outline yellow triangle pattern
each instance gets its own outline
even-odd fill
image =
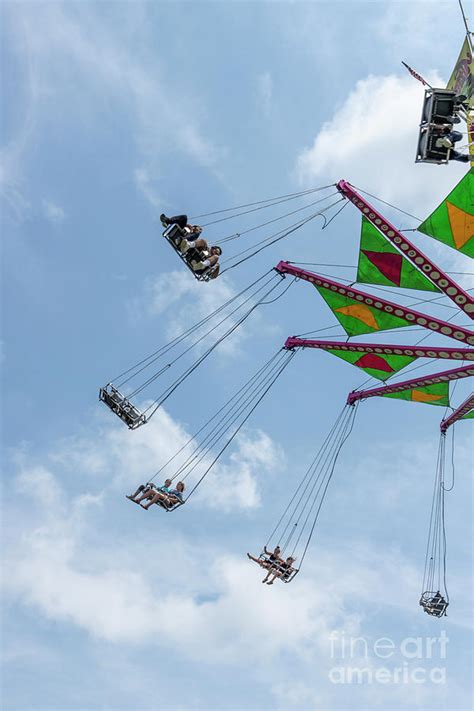
[[[335,311],[344,315],[349,316],[358,320],[374,330],[380,330],[380,326],[377,322],[373,313],[368,306],[361,304],[353,304],[335,309]]]
[[[474,235],[474,216],[468,213],[447,201],[446,202],[450,225],[455,245],[458,250],[462,248]]]
[[[437,395],[424,392],[419,390],[413,389],[412,394],[412,401],[419,402],[433,402],[438,400],[443,399],[444,395]]]

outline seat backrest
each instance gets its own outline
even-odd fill
[[[433,95],[432,116],[432,120],[435,122],[443,122],[444,120],[448,122],[454,113],[454,106],[455,92],[449,92],[444,91],[442,92],[435,90]]]
[[[422,121],[428,123],[432,122],[439,123],[449,122],[455,111],[455,100],[456,94],[453,90],[439,89],[426,89],[425,94],[422,112]]]
[[[447,162],[449,159],[450,149],[443,146],[436,146],[436,141],[440,136],[439,130],[428,126],[421,126],[419,136],[417,151],[417,162]]]
[[[165,230],[163,234],[165,235],[167,239],[173,243],[178,248],[183,239],[187,236],[185,231],[180,228],[178,224],[173,224]]]
[[[194,262],[195,263],[202,261],[203,257],[202,253],[197,249],[195,247],[188,249],[186,253],[185,252],[186,261],[191,264]]]
[[[196,275],[200,275],[200,277],[207,275],[210,271],[210,267],[196,268],[198,264],[207,258],[205,254],[195,249],[190,249],[186,254],[186,260],[193,271]],[[188,253],[192,252],[192,254]]]

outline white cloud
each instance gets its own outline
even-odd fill
[[[24,30],[24,26],[21,21],[17,27],[16,36],[18,49],[25,58],[25,99],[20,113],[21,119],[17,124],[15,133],[2,148],[0,154],[0,195],[5,200],[17,222],[21,221],[29,215],[31,208],[31,202],[23,195],[23,175],[20,164],[24,154],[31,142],[37,128],[37,116],[40,91],[37,70],[30,51],[29,34]],[[6,22],[12,19],[8,14],[4,13]]]
[[[148,314],[154,316],[164,313],[172,308],[174,313],[173,323],[171,325],[172,335],[176,335],[180,331],[213,311],[236,294],[229,282],[217,279],[211,283],[198,282],[188,271],[183,268],[172,272],[162,273],[157,277],[146,281],[144,289],[144,303],[146,303]]]
[[[449,1],[435,0],[418,0],[414,2],[404,2],[402,6],[398,0],[390,2],[386,0],[383,5],[381,15],[374,13],[369,20],[367,27],[367,37],[376,36],[383,50],[391,57],[395,56],[406,61],[411,65],[410,58],[415,53],[422,57],[430,54],[433,48],[433,38],[436,38],[437,56],[444,59],[451,57],[453,65],[457,57],[456,50],[460,49],[462,42],[462,30],[456,26],[460,19],[460,14],[457,6]],[[428,73],[429,68],[425,65],[414,67],[422,74]],[[459,39],[459,48],[452,43],[456,35]],[[404,52],[410,52],[410,56],[405,55]],[[445,82],[437,86],[444,86]],[[439,32],[442,25],[443,31]]]
[[[58,483],[52,473],[42,466],[38,466],[27,470],[20,475],[17,480],[17,488],[20,493],[27,495],[33,488],[38,503],[45,507],[54,506],[58,504],[60,500],[60,488]]]
[[[204,166],[210,168],[215,167],[219,161],[225,158],[226,154],[226,150],[213,145],[211,141],[203,136],[196,126],[189,123],[184,123],[177,129],[177,147],[183,149],[199,163]]]
[[[149,480],[162,465],[189,441],[191,434],[161,407],[147,424],[134,432],[132,437],[128,430],[117,421],[117,426],[111,427],[109,418],[100,428],[100,437],[73,437],[60,441],[50,452],[48,458],[50,465],[61,469],[63,477],[75,477],[79,469],[85,481],[100,481],[107,492],[134,489],[139,483]],[[212,470],[195,497],[200,506],[228,510],[246,510],[260,506],[260,482],[264,471],[273,471],[284,460],[282,451],[265,432],[246,428],[235,438],[228,451],[228,458],[223,457]],[[209,466],[226,440],[225,436],[216,447],[207,454],[186,481],[188,491]],[[160,476],[158,480],[171,476],[177,471],[197,445],[193,440]],[[38,481],[53,476],[41,467],[33,469],[33,474]],[[23,454],[16,459],[22,468],[26,467],[27,455]],[[86,498],[85,502],[97,504],[101,502],[100,495],[98,500]],[[104,413],[102,419],[114,417],[111,412]]]
[[[335,112],[332,118],[324,124],[315,138],[312,146],[302,151],[297,159],[296,168],[299,179],[306,184],[322,178],[336,181],[343,178],[389,202],[393,203],[423,220],[452,188],[465,172],[465,166],[453,163],[445,166],[414,164],[417,136],[423,93],[423,86],[408,75],[403,77],[391,76],[371,76],[359,81],[341,106]],[[444,85],[437,75],[429,75],[426,79],[435,85]]]
[[[3,199],[7,203],[16,222],[20,222],[26,218],[30,212],[31,208],[31,203],[27,200],[23,194],[21,181],[17,178],[17,168],[15,165],[15,158],[22,149],[11,146],[8,151],[2,152],[2,165],[0,165],[0,194]]]
[[[165,204],[163,199],[153,187],[153,181],[147,168],[142,167],[136,169],[134,172],[134,181],[138,190],[149,204],[157,211],[162,212]]]
[[[262,571],[243,560],[221,552],[196,550],[178,539],[168,541],[166,549],[161,548],[160,561],[169,578],[165,587],[158,567],[154,575],[143,563],[143,550],[137,541],[134,546],[125,534],[115,539],[114,556],[110,556],[108,536],[101,543],[99,530],[92,550],[84,545],[92,532],[93,515],[90,506],[83,506],[82,497],[67,496],[52,473],[37,468],[24,473],[19,480],[20,507],[15,513],[17,536],[12,529],[8,549],[8,569],[12,571],[5,583],[10,594],[35,608],[48,618],[70,623],[87,630],[92,636],[117,642],[146,643],[156,639],[162,644],[173,647],[187,657],[221,663],[243,658],[260,659],[273,657],[286,648],[298,652],[299,645],[319,645],[321,636],[326,641],[330,623],[337,622],[343,607],[341,591],[332,578],[330,599],[327,598],[328,572],[333,576],[332,565],[326,560],[331,570],[319,569],[319,587],[311,585],[311,577],[278,593],[277,589],[260,593],[259,579]],[[201,595],[212,593],[212,601],[199,603],[196,585]],[[190,582],[176,584],[184,576]]]
[[[43,213],[46,219],[54,224],[58,224],[62,222],[65,218],[65,211],[58,205],[51,201],[44,199],[42,202]]]
[[[112,28],[92,5],[82,5],[77,12],[66,3],[9,6],[8,19],[12,41],[28,67],[24,121],[3,152],[1,182],[2,192],[17,215],[24,213],[29,201],[20,192],[33,140],[44,116],[53,104],[62,104],[64,120],[97,121],[97,98],[113,112],[119,111],[123,117],[131,117],[132,127],[129,134],[141,153],[145,164],[134,174],[137,185],[153,205],[155,197],[151,187],[160,157],[171,148],[206,168],[216,171],[224,151],[203,134],[195,113],[183,112],[181,96],[167,85],[160,63],[150,59],[150,55],[123,40],[121,33],[125,27],[145,21],[147,7],[138,3],[130,4],[123,9],[123,23]]]
[[[203,490],[200,497],[206,500],[210,507],[228,511],[236,507],[246,510],[258,507],[261,503],[260,488],[259,484],[262,480],[262,474],[266,471],[274,471],[277,467],[282,470],[283,452],[266,433],[257,431],[253,437],[244,432],[236,438],[236,450],[230,455],[229,463],[217,466],[215,472],[210,475],[207,485],[212,492],[211,497]]]
[[[306,683],[295,679],[289,679],[274,684],[271,690],[274,697],[283,709],[295,708],[312,709],[330,709],[330,699],[329,695],[322,693],[312,685]]]
[[[146,279],[141,297],[129,301],[128,307],[131,319],[150,318],[163,314],[167,315],[166,339],[171,340],[200,321],[236,295],[231,281],[218,279],[211,282],[198,282],[185,267],[175,271],[163,273],[156,277]],[[208,338],[203,340],[201,351],[210,345],[210,339],[214,342],[237,322],[237,320],[256,302],[250,300],[231,317],[230,313],[247,297],[243,296],[239,301],[232,304],[190,336],[194,340],[198,340],[204,333],[216,327]],[[235,357],[239,354],[242,341],[249,333],[249,329],[255,328],[255,322],[260,324],[258,311],[250,315],[250,320],[243,324],[218,346],[218,352],[225,355]],[[224,319],[229,314],[229,318],[219,326],[216,325]]]
[[[185,432],[164,411],[156,420],[132,435],[124,428],[96,427],[93,435],[61,442],[41,461],[33,463],[31,452],[21,452],[11,476],[9,503],[5,513],[5,600],[14,610],[31,609],[38,623],[45,619],[57,622],[63,636],[71,627],[85,631],[96,647],[105,640],[108,655],[140,652],[157,654],[198,665],[196,674],[207,664],[224,671],[241,669],[283,708],[342,708],[355,687],[337,688],[327,680],[330,668],[345,662],[329,654],[331,632],[365,638],[369,644],[378,637],[389,635],[396,641],[411,634],[425,634],[416,604],[419,591],[419,561],[413,562],[392,545],[386,546],[353,538],[346,542],[331,527],[329,536],[318,536],[302,570],[291,585],[262,586],[263,571],[245,558],[245,533],[242,529],[242,555],[224,549],[229,543],[216,511],[214,522],[204,512],[205,496],[189,505],[201,509],[201,517],[188,525],[186,507],[171,518],[157,510],[155,518],[124,501],[122,488],[164,454],[174,436],[178,444]],[[266,434],[259,432],[243,437],[230,468],[252,460],[259,470],[277,465],[282,457]],[[421,692],[408,685],[390,685],[391,695],[404,709],[413,699],[431,709],[438,689],[426,685]],[[353,708],[366,708],[385,703],[385,688],[375,684],[357,687]],[[378,497],[382,491],[371,486],[380,474],[380,462],[364,461],[362,468],[372,468],[368,481],[357,471],[350,475]],[[352,665],[372,668],[388,665],[384,661],[362,657],[349,660]],[[386,496],[384,511],[393,518],[401,505],[397,495],[395,501]],[[461,580],[453,596],[458,607],[461,598],[468,596],[469,585]],[[401,462],[402,477],[408,481],[421,464],[415,457],[411,469]],[[27,660],[28,650],[12,646],[8,656]],[[214,483],[227,486],[225,470]],[[210,496],[214,488],[206,481],[202,492]],[[448,624],[458,624],[461,616],[455,611]],[[456,689],[457,698],[463,698],[463,689]],[[120,499],[126,514],[118,512]],[[249,495],[245,478],[241,487]]]
[[[165,544],[149,546],[137,527],[132,537],[126,523],[109,534],[110,512],[104,500],[99,517],[80,501],[83,495],[69,496],[52,474],[36,469],[22,473],[18,508],[13,500],[8,515],[9,537],[5,563],[9,573],[3,584],[11,604],[32,609],[37,619],[53,620],[64,628],[71,626],[85,631],[93,640],[111,642],[120,649],[134,647],[167,655],[174,654],[182,661],[232,668],[255,668],[261,684],[265,680],[270,694],[285,707],[332,707],[339,694],[327,679],[330,668],[344,662],[338,654],[330,655],[330,637],[334,630],[345,638],[363,636],[369,643],[386,632],[366,627],[375,608],[397,609],[397,616],[410,615],[419,572],[395,550],[376,552],[373,547],[352,541],[350,547],[334,545],[329,551],[320,550],[292,585],[261,586],[262,569],[210,542],[203,546],[175,534],[166,536]],[[383,700],[383,688],[368,685],[357,690],[357,701]],[[373,668],[387,664],[372,657],[350,658],[350,665]],[[409,694],[409,684],[393,691],[406,704]],[[428,688],[420,698],[429,706],[437,690]]]

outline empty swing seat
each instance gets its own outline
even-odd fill
[[[210,277],[210,269],[207,268],[198,272],[193,269],[193,262],[196,263],[201,261],[201,256],[197,249],[189,249],[186,253],[181,252],[180,247],[183,240],[189,238],[189,233],[185,230],[181,228],[176,224],[172,224],[163,231],[163,236],[168,242],[186,266],[192,273],[195,278],[199,281],[209,281]]]
[[[450,123],[457,112],[458,106],[456,92],[451,90],[446,89],[426,88],[423,106],[422,119],[422,123]]]
[[[449,602],[441,595],[439,591],[435,592],[425,591],[421,597],[419,603],[427,614],[438,617],[439,618],[445,615]]]
[[[104,387],[100,389],[99,395],[99,399],[103,402],[131,429],[135,429],[147,422],[146,416],[139,411],[119,390],[109,383]]]

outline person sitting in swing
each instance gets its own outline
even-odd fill
[[[163,226],[163,227],[167,228],[174,224],[178,225],[180,228],[188,234],[192,234],[197,235],[201,234],[202,230],[202,226],[188,224],[188,218],[186,214],[174,216],[169,218],[163,213],[160,216],[160,220]]]
[[[220,268],[219,263],[219,258],[222,253],[222,249],[216,245],[209,247],[207,241],[200,237],[203,228],[198,225],[191,225],[187,223],[188,218],[187,215],[179,215],[169,218],[165,215],[161,213],[160,218],[162,225],[166,228],[173,224],[178,225],[187,235],[176,245],[181,253],[185,256],[186,260],[196,274],[201,275],[209,270],[209,278],[214,279],[218,276]]]
[[[435,146],[438,148],[450,148],[449,160],[456,160],[462,162],[469,162],[470,158],[469,154],[463,154],[456,150],[455,149],[455,144],[464,138],[462,133],[453,129],[452,123],[445,123],[443,124],[430,124],[434,129],[435,135],[439,136],[435,141]]]
[[[165,491],[157,490],[151,498],[143,496],[137,501],[146,511],[154,504],[161,504],[165,509],[170,509],[179,504],[184,503],[183,493],[185,488],[184,482],[178,482],[175,488],[169,488]],[[139,502],[145,498],[150,498],[150,501],[146,506]],[[168,480],[171,484],[172,481]]]
[[[276,577],[281,578],[284,580],[288,579],[293,571],[294,571],[293,564],[295,562],[296,558],[290,556],[286,560],[281,562],[275,567],[270,568],[266,576],[262,581],[262,583],[266,583],[269,585],[273,584]]]
[[[205,273],[209,273],[209,279],[215,279],[219,274],[220,269],[219,260],[223,250],[218,246],[213,246],[209,247],[207,243],[204,239],[198,239],[193,242],[188,240],[181,241],[180,249],[183,253],[183,244],[185,241],[184,252],[188,263],[196,274],[200,275]]]
[[[276,546],[273,552],[267,550],[266,546],[264,546],[264,554],[269,557],[266,559],[261,558],[257,558],[253,556],[249,553],[247,553],[248,558],[253,561],[257,563],[262,567],[268,569],[276,566],[278,562],[283,562],[280,556],[281,550],[279,546]]]
[[[172,484],[172,479],[166,479],[162,487],[157,487],[153,482],[149,482],[144,485],[140,485],[135,492],[131,495],[127,495],[126,497],[135,503],[139,503],[146,498],[150,499],[154,497],[157,491],[167,493]],[[143,495],[136,499],[141,493]]]

